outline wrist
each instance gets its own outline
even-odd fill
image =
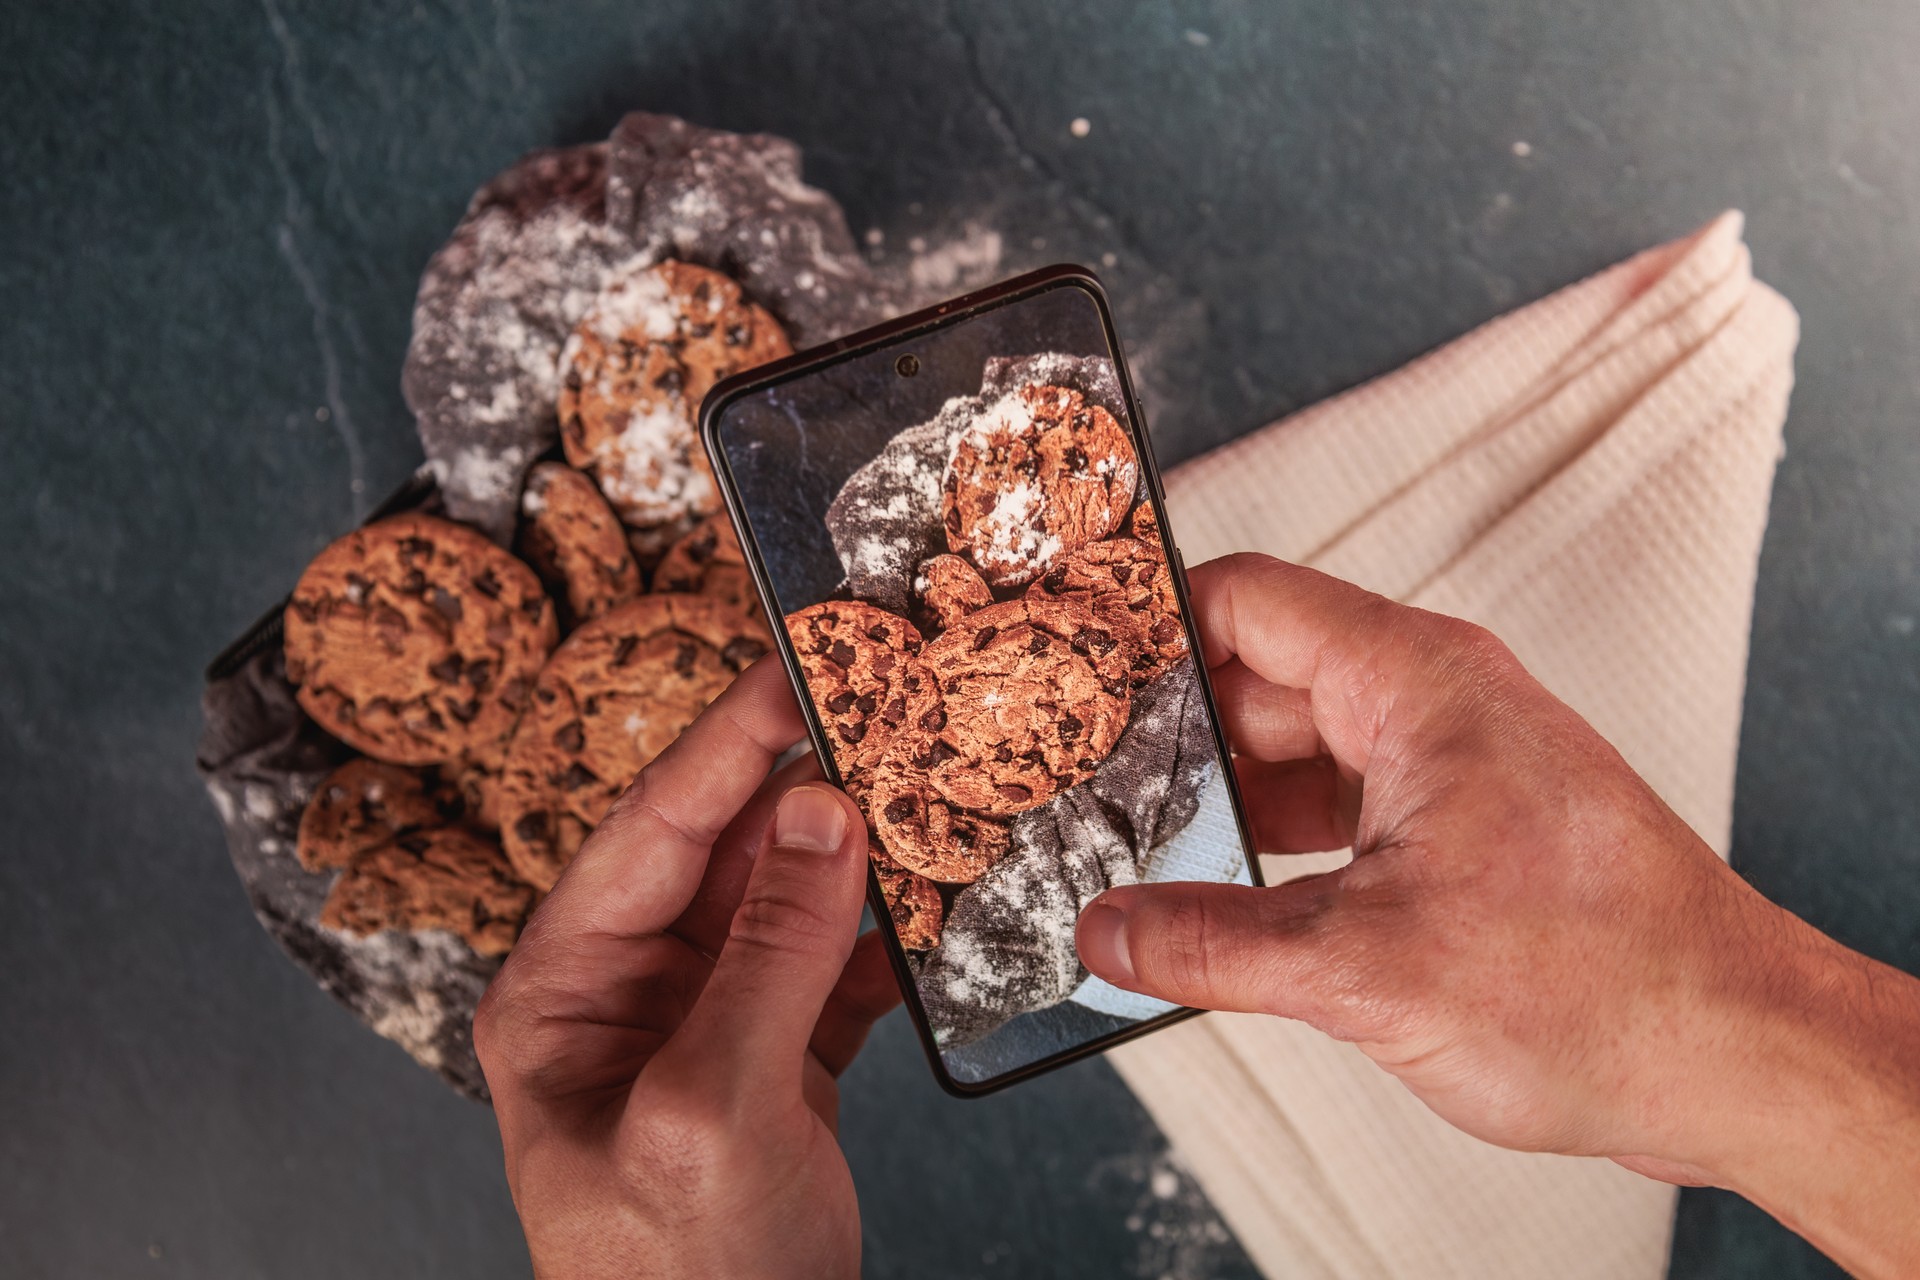
[[[1920,1047],[1920,981],[1848,949],[1771,903],[1729,874],[1736,884],[1705,979],[1672,1096],[1685,1101],[1670,1118],[1667,1156],[1711,1183],[1748,1198],[1861,1274],[1906,1274],[1920,1248],[1920,1231],[1911,1225],[1910,1207],[1920,1186]]]

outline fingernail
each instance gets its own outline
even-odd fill
[[[1135,982],[1135,974],[1130,958],[1126,933],[1126,915],[1122,910],[1096,901],[1080,915],[1077,927],[1077,942],[1079,953],[1087,967],[1098,974],[1130,983]]]
[[[832,793],[821,787],[802,785],[789,790],[779,802],[774,825],[774,843],[781,847],[814,852],[829,853],[838,851],[846,834],[847,821],[844,807]]]

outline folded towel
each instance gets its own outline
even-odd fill
[[[1171,522],[1188,563],[1250,548],[1315,566],[1396,598],[1477,621],[1498,633],[1545,684],[1586,716],[1721,855],[1726,855],[1754,578],[1791,381],[1798,317],[1783,297],[1753,279],[1739,213],[1726,213],[1689,238],[1652,250],[1487,325],[1406,367],[1187,464],[1168,476]],[[1358,1052],[1293,1021],[1215,1013],[1117,1050],[1111,1057],[1267,1275],[1295,1277],[1659,1277],[1664,1271],[1676,1192],[1605,1161],[1505,1152],[1452,1130]],[[1344,855],[1266,860],[1270,880],[1338,864]]]

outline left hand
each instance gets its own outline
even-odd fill
[[[811,756],[769,777],[772,762],[805,731],[779,663],[763,660],[737,680],[619,799],[538,911],[481,1004],[474,1042],[493,1095],[511,1187],[537,1273],[543,1277],[674,1275],[848,1277],[858,1275],[860,1232],[852,1178],[837,1143],[837,1080],[875,1021],[900,998],[877,934],[855,941],[866,883],[867,831],[854,803],[821,781]]]

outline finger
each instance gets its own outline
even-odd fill
[[[809,1046],[813,1054],[835,1077],[844,1071],[861,1049],[873,1024],[901,1002],[901,992],[883,939],[877,930],[861,935],[815,1026]]]
[[[1325,750],[1313,720],[1310,691],[1275,684],[1255,672],[1236,656],[1208,674],[1220,715],[1222,728],[1235,751],[1266,761],[1288,760],[1316,756]]]
[[[1269,762],[1242,756],[1234,757],[1234,767],[1244,807],[1260,853],[1291,854],[1322,852],[1346,848],[1355,841],[1361,791],[1357,780],[1349,780],[1330,756],[1320,755],[1304,759]]]
[[[701,1077],[731,1092],[746,1090],[772,1096],[797,1089],[812,1032],[849,959],[858,927],[866,880],[867,831],[856,806],[843,793],[819,782],[793,788],[780,800],[769,841],[760,852],[712,974],[694,1010],[660,1056],[664,1069]]]
[[[1348,1029],[1343,997],[1348,973],[1339,890],[1340,872],[1270,889],[1192,882],[1112,888],[1092,901],[1079,918],[1075,940],[1082,960],[1093,973],[1117,986],[1192,1007],[1265,1013],[1305,1020],[1337,1036]]]
[[[767,839],[779,800],[794,785],[820,779],[821,771],[817,758],[811,751],[773,772],[716,841],[704,876],[691,902],[669,930],[711,958],[718,955],[748,882],[752,866]]]
[[[1324,574],[1263,555],[1240,553],[1203,564],[1190,573],[1190,594],[1210,671],[1237,657],[1251,671],[1273,685],[1309,691],[1313,718],[1321,737],[1335,756],[1363,772],[1380,723],[1397,690],[1391,644],[1419,618],[1431,617]]]
[[[742,674],[678,739],[640,772],[582,847],[542,908],[543,926],[535,940],[563,939],[570,953],[594,966],[603,959],[581,954],[584,938],[626,939],[661,932],[687,908],[702,880],[713,844],[765,779],[775,758],[802,736],[805,728],[781,664],[764,659]]]

